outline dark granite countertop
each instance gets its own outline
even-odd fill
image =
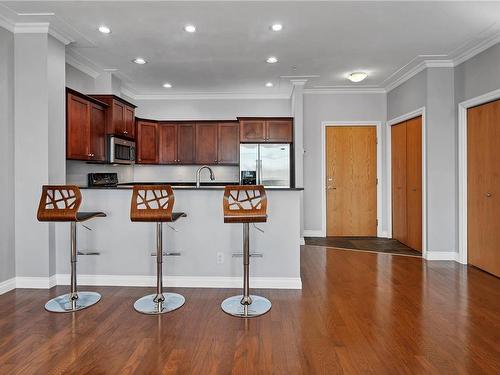
[[[190,182],[133,182],[129,183],[121,183],[115,186],[96,186],[92,187],[86,186],[80,186],[80,189],[99,190],[127,190],[132,189],[133,185],[145,185],[166,184],[170,184],[174,190],[223,190],[226,185],[237,185],[237,182],[218,182],[214,183],[206,182],[202,182],[199,188],[196,187],[196,183]],[[267,187],[266,190],[302,191],[303,188],[275,187]]]

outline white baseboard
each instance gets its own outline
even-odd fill
[[[300,237],[300,245],[305,245],[305,242],[304,237]]]
[[[49,289],[57,285],[56,280],[56,274],[49,277],[15,277],[15,288],[22,288],[45,289]]]
[[[0,282],[0,295],[1,295],[10,291],[16,288],[16,280],[15,278],[11,278],[2,282]]]
[[[206,276],[202,277],[180,276],[168,276],[163,279],[164,285],[168,287],[183,287],[206,288],[242,288],[242,277],[228,277]],[[78,284],[90,286],[126,286],[149,287],[156,285],[156,277],[139,275],[135,276],[123,275],[78,275]],[[300,278],[272,277],[250,277],[250,287],[254,288],[277,289],[302,289],[302,283]],[[70,285],[70,276],[67,274],[56,274],[57,285]]]
[[[325,237],[322,230],[304,230],[303,232],[303,236],[306,237]]]
[[[442,252],[438,251],[427,251],[426,258],[428,260],[439,260],[454,261],[458,261],[459,255],[457,252],[450,252],[446,251]]]

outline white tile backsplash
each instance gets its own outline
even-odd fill
[[[81,186],[87,186],[87,173],[99,173],[112,172],[117,173],[119,182],[159,182],[163,181],[170,182],[195,182],[196,178],[196,172],[199,166],[187,165],[186,166],[172,165],[109,165],[91,164],[81,161],[76,161],[68,160],[66,163],[67,176],[66,180],[68,184],[75,184]],[[217,181],[226,182],[239,182],[239,166],[211,166]],[[209,172],[204,170],[201,175],[201,181],[210,181],[209,176]]]

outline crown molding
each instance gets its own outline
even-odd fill
[[[13,33],[14,33],[15,27],[15,23],[10,20],[6,17],[1,14],[0,15],[0,27],[2,27],[7,30]]]
[[[85,60],[79,55],[72,51],[72,53],[67,53],[69,52],[67,49],[66,56],[66,63],[70,65],[95,79],[96,78],[101,74],[98,70],[93,67],[89,66],[91,65],[86,62],[82,60]]]
[[[385,94],[386,92],[385,88],[381,87],[374,87],[370,88],[362,87],[339,87],[337,88],[333,87],[331,88],[318,88],[304,89],[304,94]]]
[[[477,44],[464,51],[460,52],[453,58],[454,66],[457,66],[468,60],[498,43],[500,43],[500,32],[495,34],[494,34],[487,38],[481,41]]]
[[[36,34],[40,33],[41,34],[48,34],[50,25],[48,22],[18,22],[20,23],[15,23],[14,32],[16,34],[23,34],[27,33],[32,34],[32,33]]]

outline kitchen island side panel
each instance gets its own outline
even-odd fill
[[[242,224],[224,224],[222,207],[223,189],[209,190],[176,190],[174,211],[182,211],[187,213],[187,217],[171,224],[164,224],[163,235],[164,252],[181,252],[181,256],[164,257],[164,276],[210,277],[238,277],[242,275],[242,257],[232,257],[232,253],[242,252]],[[78,232],[78,248],[83,251],[97,250],[102,254],[98,256],[78,256],[78,275],[155,276],[156,259],[149,254],[155,251],[155,223],[134,223],[130,221],[130,202],[132,191],[127,189],[90,189],[82,191],[83,201],[80,211],[102,211],[109,215],[105,218],[98,218],[86,223],[92,230],[91,232],[79,225]],[[255,257],[251,258],[251,276],[267,278],[300,278],[300,231],[299,204],[300,190],[268,190],[268,223],[257,224],[266,232],[262,233],[250,225],[250,242],[251,252],[263,253],[263,258]],[[64,275],[69,273],[69,224],[60,223],[67,226],[68,230],[59,231],[68,245],[58,252],[57,273]],[[217,265],[217,256],[219,252],[223,253],[224,262]],[[170,229],[168,225],[175,227],[175,231]]]

